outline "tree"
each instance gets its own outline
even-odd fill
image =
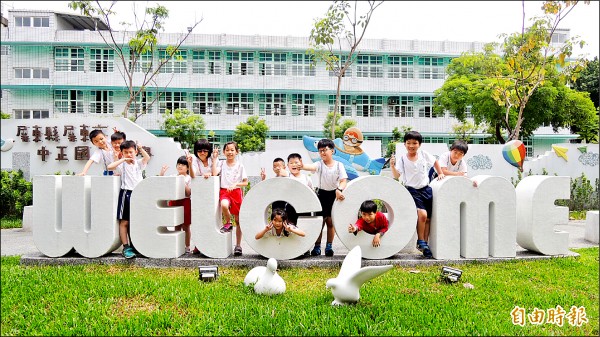
[[[397,126],[392,131],[392,137],[391,141],[387,144],[386,149],[386,153],[385,157],[389,158],[391,155],[396,153],[396,147],[397,143],[403,140],[405,134],[413,129],[412,128],[411,126],[402,126],[400,130]]]
[[[597,56],[592,60],[586,62],[585,66],[573,84],[573,88],[578,91],[584,92],[588,92],[593,103],[597,110],[599,106],[599,79],[600,75],[599,70],[599,60]]]
[[[469,121],[465,121],[458,124],[453,125],[452,128],[456,139],[463,140],[468,143],[471,139],[471,135],[477,132],[480,128],[480,126]]]
[[[360,53],[357,49],[363,38],[370,22],[374,10],[381,5],[384,1],[368,1],[359,3],[366,3],[368,8],[365,14],[357,17],[358,13],[358,6],[359,2],[355,0],[353,8],[347,1],[334,1],[323,18],[315,19],[315,23],[309,37],[309,43],[310,47],[307,51],[308,54],[313,56],[313,65],[320,61],[325,62],[326,69],[335,73],[337,79],[336,96],[330,133],[331,139],[335,139],[335,130],[337,114],[339,109],[341,85],[345,73],[355,60]],[[343,47],[347,48],[348,52],[342,56],[342,52]],[[338,52],[334,52],[334,48],[337,48]],[[348,23],[349,28],[345,27]]]
[[[205,122],[201,116],[186,109],[177,109],[171,114],[165,113],[165,118],[163,123],[163,127],[168,137],[172,137],[181,143],[183,148],[192,149],[195,142],[199,139],[206,138],[205,131]]]
[[[323,125],[324,130],[323,131],[323,136],[328,139],[331,134],[330,130],[334,129],[333,138],[330,139],[342,138],[345,131],[346,130],[351,127],[356,126],[356,121],[349,119],[342,120],[340,119],[334,121],[334,112],[329,112],[327,115]]]
[[[459,121],[466,122],[466,108],[470,107],[475,126],[481,124],[489,126],[488,132],[495,135],[497,142],[504,143],[510,139],[509,130],[515,127],[518,117],[516,109],[512,109],[506,121],[506,111],[503,106],[499,105],[494,96],[497,81],[497,77],[492,74],[506,72],[507,66],[502,58],[492,52],[493,46],[488,44],[482,53],[465,53],[451,62],[447,69],[449,75],[443,86],[434,92],[434,111],[438,112],[446,110],[454,114]],[[521,133],[522,137],[528,137],[538,128],[543,125],[551,125],[555,131],[563,127],[569,127],[573,133],[584,132],[583,138],[591,139],[593,134],[595,115],[593,104],[588,98],[589,104],[584,104],[585,97],[566,86],[564,78],[553,65],[547,65],[545,69],[545,81],[534,91],[522,113]]]
[[[233,139],[238,145],[241,152],[260,151],[265,151],[265,140],[269,131],[269,128],[264,120],[261,119],[257,116],[250,116],[245,123],[243,122],[237,125],[233,135]]]
[[[137,15],[134,4],[133,12],[135,17],[135,26],[133,32],[127,30],[132,23],[120,23],[125,28],[121,34],[114,30],[111,21],[117,15],[112,9],[118,1],[71,1],[68,6],[74,10],[79,10],[81,14],[94,19],[96,26],[95,30],[100,36],[108,48],[112,50],[120,62],[115,64],[123,79],[128,90],[129,98],[123,110],[123,116],[127,118],[130,107],[134,105],[134,116],[130,118],[135,122],[138,118],[145,114],[160,97],[160,90],[158,90],[157,77],[163,68],[174,59],[181,59],[182,52],[179,48],[192,32],[202,19],[194,23],[188,28],[188,32],[181,37],[174,45],[167,46],[160,55],[157,65],[152,60],[158,49],[158,33],[165,30],[163,26],[168,17],[168,12],[167,8],[158,4],[154,7],[146,7],[143,15]],[[98,30],[98,19],[107,26],[108,30]],[[148,86],[154,86],[156,95],[151,96]],[[151,61],[145,61],[149,57]]]
[[[494,126],[496,138],[502,143],[508,140],[519,139],[521,135],[527,136],[538,126],[538,122],[550,116],[539,116],[536,111],[527,108],[529,102],[546,83],[550,74],[565,78],[572,78],[580,68],[582,60],[565,62],[572,54],[574,39],[570,39],[558,47],[554,47],[551,43],[553,35],[559,24],[573,9],[579,1],[546,1],[542,8],[547,15],[543,18],[536,18],[532,25],[526,29],[524,23],[520,32],[509,35],[503,34],[502,57],[492,53],[493,45],[487,46],[483,53],[473,53],[466,58],[452,63],[458,67],[448,69],[449,77],[443,87],[436,91],[437,113],[443,106],[456,113],[460,107],[464,110],[460,114],[464,115],[466,97],[472,97],[477,93],[482,101],[470,100],[469,104],[479,104],[478,110],[472,106],[472,110],[478,111],[479,117],[474,120],[477,124],[483,119]],[[561,67],[561,71],[558,75],[553,69]],[[487,105],[487,113],[482,110],[484,104]],[[451,94],[452,88],[459,91]],[[487,55],[491,59],[484,59]]]

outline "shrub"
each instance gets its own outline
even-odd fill
[[[24,207],[32,204],[32,183],[23,178],[23,173],[21,170],[15,171],[1,170],[1,184],[2,182],[1,195],[2,203],[0,214],[0,218],[11,217],[22,218]]]
[[[568,206],[570,211],[578,211],[597,210],[599,207],[599,196],[598,192],[599,188],[599,179],[596,179],[593,187],[590,180],[583,174],[577,178],[571,178],[570,196],[569,200],[558,201],[556,204],[562,206]]]

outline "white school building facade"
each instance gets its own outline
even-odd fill
[[[156,97],[160,97],[136,123],[156,135],[165,135],[161,127],[166,112],[179,108],[186,108],[202,116],[214,143],[222,144],[232,139],[233,130],[250,116],[257,116],[265,120],[270,129],[268,139],[299,139],[304,135],[321,137],[326,114],[333,110],[337,79],[322,63],[311,67],[311,57],[305,52],[309,47],[308,37],[211,34],[191,34],[181,47],[176,59],[167,63],[157,78],[156,87],[149,87],[130,110],[146,107]],[[88,17],[45,10],[9,10],[1,28],[1,110],[16,119],[35,119],[80,117],[121,116],[128,98],[127,87],[119,69],[123,66],[117,55],[105,44]],[[483,50],[483,42],[364,39],[359,48],[360,53],[342,81],[340,115],[357,123],[366,140],[379,140],[383,150],[391,138],[393,128],[409,127],[422,133],[425,143],[450,143],[455,139],[451,127],[460,122],[450,114],[435,115],[432,108],[434,91],[444,83],[448,63],[465,52]],[[530,138],[524,139],[528,157],[544,154],[555,143],[563,143],[577,137],[565,129],[555,134],[550,127],[542,127]],[[140,84],[143,69],[157,64],[169,45],[175,45],[181,34],[160,33],[157,52],[142,57],[137,80]],[[481,144],[488,135],[481,133],[472,136],[472,144]],[[127,41],[131,35],[115,31],[116,41]],[[568,37],[568,29],[558,32]]]

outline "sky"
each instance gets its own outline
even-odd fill
[[[374,13],[364,38],[372,39],[453,41],[470,42],[500,42],[499,34],[521,31],[523,7],[522,1],[385,1]],[[158,2],[169,10],[169,17],[165,26],[166,32],[183,33],[196,21],[203,19],[193,33],[207,34],[264,35],[289,36],[308,36],[316,18],[323,17],[332,1],[163,1]],[[559,28],[569,28],[572,37],[577,35],[588,44],[582,49],[574,47],[574,56],[581,55],[589,59],[599,55],[599,5],[600,1],[593,1],[589,4],[580,3],[560,23]],[[9,9],[46,9],[75,14],[68,6],[69,1],[2,1],[4,14]],[[119,14],[116,22],[132,20],[133,1],[119,1],[113,9]],[[530,23],[529,18],[543,14],[541,9],[542,1],[525,1],[526,27]],[[136,1],[137,10],[144,8],[147,3],[153,6],[157,1]]]

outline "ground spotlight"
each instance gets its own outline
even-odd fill
[[[199,280],[203,281],[208,282],[215,280],[218,278],[218,266],[214,265],[210,265],[212,266],[199,266]]]
[[[446,266],[443,266],[441,271],[441,275],[444,280],[450,282],[457,282],[460,278],[462,274],[462,270]]]

